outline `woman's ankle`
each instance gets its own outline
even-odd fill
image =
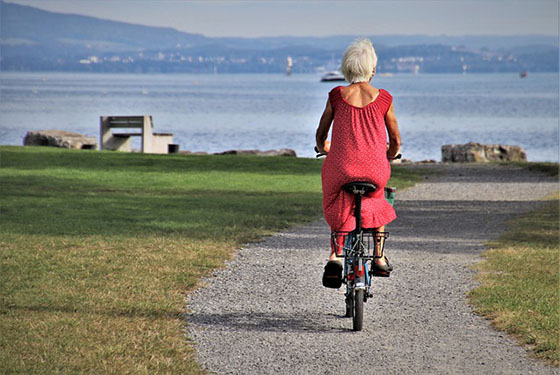
[[[342,259],[336,255],[337,254],[333,252],[333,254],[332,252],[329,258],[329,261],[339,261]]]
[[[385,256],[380,256],[382,257],[376,257],[375,259],[375,263],[379,265],[386,265],[387,263]]]

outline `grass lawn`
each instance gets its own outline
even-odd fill
[[[0,146],[0,373],[202,373],[193,358],[193,351],[184,332],[185,294],[196,285],[201,276],[222,265],[241,244],[290,226],[307,222],[321,216],[320,160],[231,156],[150,155],[107,152],[62,150],[53,148]],[[411,185],[419,179],[411,170],[394,167],[391,185],[400,188]]]
[[[490,243],[491,250],[484,253],[485,260],[478,265],[480,286],[469,294],[477,312],[489,318],[498,329],[505,331],[517,337],[521,343],[528,345],[533,355],[557,366],[560,364],[560,242],[559,221],[560,194],[552,197],[545,207],[511,222],[508,231],[495,242]],[[531,163],[525,167],[558,176],[558,164],[548,164],[538,165]]]
[[[558,176],[560,167],[558,163],[546,162],[519,162],[517,163],[504,163],[507,165],[516,165],[524,168],[531,171],[535,171],[550,175],[551,176]]]

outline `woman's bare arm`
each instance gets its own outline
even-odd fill
[[[324,111],[321,117],[316,133],[316,144],[317,148],[320,153],[326,153],[324,148],[332,122],[334,114],[329,100],[328,100]]]
[[[388,133],[389,139],[389,148],[387,152],[387,158],[390,159],[395,158],[398,154],[400,149],[401,143],[401,139],[397,121],[394,111],[393,103],[391,105],[385,116],[385,121]]]

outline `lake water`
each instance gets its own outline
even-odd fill
[[[0,144],[21,145],[27,130],[50,129],[66,130],[99,137],[99,116],[104,115],[153,115],[155,132],[171,132],[182,150],[216,152],[232,149],[262,149],[292,148],[301,156],[313,157],[314,135],[330,89],[341,83],[319,83],[319,75],[214,75],[179,74],[175,75],[35,73],[0,73]],[[393,95],[396,114],[402,134],[404,156],[414,160],[441,159],[441,144],[471,142],[512,144],[524,146],[531,161],[558,161],[559,145],[559,74],[531,74],[522,80],[517,74],[457,74],[395,75],[391,77],[375,77],[371,84],[387,90]]]

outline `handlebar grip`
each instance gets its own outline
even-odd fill
[[[319,158],[327,155],[327,153],[323,153],[319,152],[318,148],[317,147],[316,145],[314,148],[314,150],[317,154],[316,153],[316,158]]]

